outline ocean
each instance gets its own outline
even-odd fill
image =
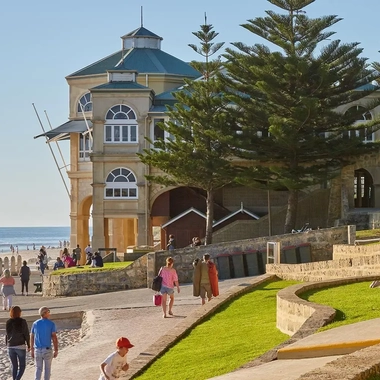
[[[16,248],[17,245],[19,250],[33,250],[33,243],[38,250],[43,245],[46,247],[52,247],[59,248],[61,243],[70,239],[70,227],[0,227],[0,253],[5,253],[10,252],[10,246],[12,245]]]

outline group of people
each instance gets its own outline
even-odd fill
[[[201,298],[201,303],[203,306],[206,302],[206,298],[209,302],[213,297],[219,296],[218,279],[218,274],[216,266],[210,259],[210,254],[204,254],[202,260],[196,258],[193,263],[194,270],[193,279],[193,295]],[[168,318],[168,316],[173,316],[174,294],[175,287],[180,294],[180,289],[177,271],[173,268],[174,262],[173,257],[168,257],[166,260],[166,266],[160,268],[158,275],[162,277],[162,282],[160,292],[162,299],[161,305],[163,313],[163,318]],[[167,304],[167,299],[169,296],[169,304]]]
[[[20,306],[12,306],[10,309],[10,318],[6,323],[6,342],[9,356],[12,368],[12,380],[20,380],[24,373],[26,366],[26,351],[30,352],[35,364],[35,379],[40,380],[43,372],[45,380],[50,379],[51,367],[52,359],[58,356],[58,340],[56,332],[57,331],[55,323],[50,320],[50,310],[46,306],[40,307],[39,312],[40,318],[33,323],[30,332],[26,320],[20,317],[22,312]]]
[[[30,331],[27,323],[25,319],[21,317],[22,311],[19,306],[12,306],[10,310],[10,317],[6,322],[6,333],[5,337],[8,351],[8,355],[11,363],[12,377],[13,380],[20,380],[25,372],[26,364],[26,352],[30,352],[35,364],[35,380],[41,380],[42,375],[45,380],[49,380],[51,375],[51,367],[53,358],[56,358],[58,354],[58,346],[57,329],[55,323],[50,320],[51,312],[49,308],[44,306],[39,309],[40,318],[33,323]],[[116,342],[116,351],[110,354],[100,365],[100,375],[99,380],[106,380],[119,378],[121,374],[129,369],[126,356],[130,348],[134,347],[126,337],[120,337]]]
[[[78,266],[80,266],[81,257],[81,248],[77,244],[77,248],[73,250],[71,256],[67,248],[63,248],[62,257],[57,257],[56,261],[52,270],[56,270],[64,268],[68,268]],[[92,249],[89,243],[85,250],[86,260],[85,265],[89,265],[92,267],[103,267],[104,265],[103,260],[99,252],[92,253]]]

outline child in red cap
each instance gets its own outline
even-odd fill
[[[112,380],[117,379],[122,376],[122,371],[126,371],[129,369],[129,365],[127,363],[127,358],[126,354],[130,348],[134,347],[126,337],[122,337],[116,340],[116,346],[117,350],[108,356],[105,360],[100,366],[101,374],[98,380]]]

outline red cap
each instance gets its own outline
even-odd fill
[[[119,348],[129,348],[127,349],[134,347],[127,338],[123,337],[122,337],[118,339],[117,338],[116,345]]]

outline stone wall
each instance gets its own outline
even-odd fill
[[[147,269],[147,256],[143,256],[126,268],[103,271],[64,275],[52,275],[43,277],[43,296],[71,296],[86,295],[116,291],[128,289],[132,289],[146,287]]]
[[[335,315],[335,310],[328,306],[316,304],[302,299],[297,296],[311,289],[319,289],[334,286],[343,285],[351,283],[367,281],[372,281],[376,278],[372,276],[366,276],[368,277],[354,278],[344,278],[318,282],[299,284],[280,290],[277,294],[277,302],[276,327],[281,331],[291,336],[295,334],[312,316],[314,320],[322,321],[321,327],[332,321]],[[313,314],[317,312],[317,316]]]
[[[323,261],[301,264],[267,264],[266,268],[266,272],[277,276],[283,279],[301,281],[305,282],[322,281],[339,278],[371,276],[380,277],[380,254],[372,256],[368,255],[356,257],[348,257],[344,259]]]
[[[332,259],[332,245],[347,243],[352,240],[356,230],[351,225],[329,229],[313,230],[309,232],[256,238],[230,242],[218,243],[207,246],[193,247],[175,250],[171,252],[165,251],[160,251],[149,253],[136,260],[132,265],[124,269],[110,271],[56,276],[57,275],[45,276],[43,280],[43,295],[58,296],[69,296],[93,294],[133,288],[150,287],[153,277],[157,274],[160,267],[165,265],[166,258],[172,256],[174,260],[180,283],[192,283],[193,268],[192,263],[195,258],[201,258],[205,253],[209,253],[214,260],[219,255],[265,250],[268,241],[275,242],[280,242],[282,247],[295,246],[307,243],[311,245],[311,255],[312,261]]]
[[[345,245],[337,244],[333,246],[333,260],[345,259],[350,258],[364,256],[376,255],[380,255],[380,244],[360,245],[362,246],[356,245]]]

